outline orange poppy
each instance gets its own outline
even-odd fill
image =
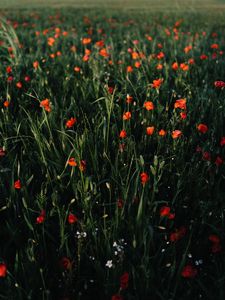
[[[174,107],[175,109],[178,108],[186,110],[186,99],[184,98],[185,99],[180,99],[176,100],[175,104],[174,102]]]
[[[166,135],[166,131],[162,129],[158,132],[159,136],[165,136]]]
[[[201,123],[201,125],[200,123],[197,127],[198,131],[204,134],[208,131],[208,129],[207,125]]]
[[[154,132],[155,127],[153,126],[149,126],[151,127],[147,127],[146,130],[146,134],[148,135],[152,135]]]
[[[51,110],[50,103],[49,99],[45,99],[40,102],[40,107],[42,107],[48,112],[52,111]]]
[[[123,130],[125,129],[121,130],[119,137],[122,138],[122,139],[127,137],[127,134],[125,130]]]
[[[82,44],[85,45],[90,44],[92,40],[90,39],[92,38],[83,38],[82,40]]]
[[[149,101],[146,101],[144,104],[144,108],[145,106],[146,110],[151,111],[149,110],[154,110],[154,106],[153,102]]]
[[[156,89],[159,89],[163,82],[163,79],[155,79],[157,80],[153,80],[152,87]]]
[[[179,138],[182,134],[183,133],[179,130],[174,130],[172,133],[172,138],[175,139]]]
[[[74,125],[77,121],[77,119],[73,117],[71,117],[66,123],[66,127],[69,128],[73,127]]]
[[[71,157],[73,158],[70,158],[68,161],[68,165],[72,166],[73,167],[77,166],[77,161],[76,163],[75,158]]]
[[[123,115],[123,120],[129,120],[131,117],[131,112],[127,111],[129,112],[125,112]]]

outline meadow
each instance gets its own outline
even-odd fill
[[[225,165],[225,1],[188,1],[184,5],[181,1],[171,2],[135,1],[93,2],[89,0],[84,3],[65,1],[63,6],[59,1],[34,1],[31,7],[26,6],[26,0],[16,1],[1,1],[0,55],[0,299],[15,300],[31,299],[56,300],[148,300],[225,299]]]

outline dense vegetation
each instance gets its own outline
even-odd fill
[[[67,9],[60,11],[45,9],[35,11],[20,11],[8,12],[1,21],[0,38],[0,239],[0,299],[77,299],[143,300],[148,299],[225,299],[225,259],[224,255],[225,169],[225,65],[224,14],[209,16],[188,13],[184,15],[144,13],[132,12],[128,13],[76,10]]]

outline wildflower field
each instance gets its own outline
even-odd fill
[[[24,9],[7,7],[1,10],[0,33],[0,299],[15,300],[31,299],[54,300],[149,300],[225,299],[225,57],[225,6],[223,1],[199,1],[195,8],[184,10],[180,1],[180,10],[147,9],[132,6],[126,10],[121,6],[101,9],[101,5],[91,10],[84,7],[50,7],[44,6]]]

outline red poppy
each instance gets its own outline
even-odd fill
[[[151,111],[149,110],[154,110],[154,106],[153,102],[149,101],[146,101],[144,104],[144,108],[145,106],[146,110]]]
[[[6,156],[5,155],[6,153],[5,152],[2,147],[1,149],[0,147],[0,157]]]
[[[21,189],[21,184],[20,180],[18,180],[14,182],[14,188],[17,189]]]
[[[66,123],[66,127],[69,128],[73,127],[74,125],[77,121],[77,119],[73,117],[71,117]]]
[[[186,99],[179,99],[175,101],[174,106],[175,109],[178,108],[185,110],[186,110]]]
[[[165,136],[166,135],[166,131],[162,129],[158,132],[159,136]]]
[[[123,300],[124,299],[121,295],[117,294],[116,294],[112,296],[111,300]]]
[[[68,218],[68,222],[69,224],[73,224],[77,222],[78,220],[78,219],[74,214],[70,213],[69,213]]]
[[[145,172],[143,172],[140,174],[141,182],[144,186],[145,184],[149,179],[149,177],[147,173]]]
[[[202,159],[208,161],[212,160],[211,159],[211,154],[207,151],[203,152],[203,154]]]
[[[129,112],[125,112],[123,115],[123,120],[129,120],[131,117],[131,112],[127,111]]]
[[[127,289],[129,280],[129,276],[128,272],[125,272],[120,278],[120,287],[122,290]]]
[[[194,278],[197,274],[197,269],[191,265],[186,265],[183,269],[181,273],[181,276],[185,278]]]
[[[75,157],[74,159],[73,157],[68,160],[68,165],[73,166],[71,167],[76,166],[77,166],[77,162],[75,161]]]
[[[22,87],[22,83],[21,82],[17,82],[16,84],[17,88],[21,89]]]
[[[33,64],[34,69],[37,69],[39,65],[39,62],[38,61],[34,61]]]
[[[127,103],[129,104],[133,102],[133,97],[129,95],[127,95],[126,100]]]
[[[163,82],[163,79],[155,79],[157,80],[153,80],[152,87],[156,89],[159,89]]]
[[[181,137],[182,133],[180,130],[174,130],[172,133],[172,137],[173,139],[177,139],[177,138]]]
[[[211,234],[211,236],[210,234],[208,238],[211,242],[216,243],[220,243],[220,239],[217,235],[213,234]]]
[[[7,273],[7,267],[5,263],[0,263],[0,277],[6,277]]]
[[[46,214],[45,210],[42,210],[40,214],[36,219],[36,223],[38,224],[42,224],[45,220]]]
[[[160,212],[160,216],[162,217],[169,216],[171,208],[170,210],[170,207],[166,206],[162,206],[164,207],[161,207]]]
[[[118,208],[122,208],[124,205],[123,200],[122,199],[118,199],[117,202],[117,206]]]
[[[220,88],[221,88],[225,87],[225,82],[223,81],[215,81],[214,83],[215,87]]]
[[[7,100],[3,102],[4,107],[9,107],[10,103],[11,102]]]
[[[220,146],[224,146],[225,144],[225,137],[222,137],[220,141]]]
[[[42,107],[48,112],[52,111],[51,110],[50,103],[49,99],[45,99],[40,102],[40,107]]]
[[[201,125],[200,123],[197,127],[198,131],[204,134],[208,131],[208,129],[207,125],[201,123]]]
[[[122,138],[122,139],[127,137],[127,134],[125,130],[123,130],[125,129],[121,130],[119,137]]]
[[[146,130],[146,134],[148,135],[152,135],[154,132],[155,127],[153,126],[149,126],[151,127],[147,127]]]
[[[81,160],[80,163],[79,168],[81,172],[85,172],[86,168],[86,161],[85,160]]]
[[[177,62],[174,62],[172,65],[172,69],[176,71],[177,69],[178,71],[179,66]]]
[[[61,267],[66,270],[70,270],[72,268],[72,264],[71,260],[67,257],[63,257],[60,262]]]
[[[186,228],[183,226],[181,227],[180,228],[175,230],[175,231],[171,233],[169,239],[171,242],[175,242],[181,239],[186,233]]]
[[[214,253],[218,253],[222,251],[222,248],[220,243],[214,243],[211,247],[211,252]]]
[[[219,156],[217,156],[215,162],[216,165],[218,166],[222,164],[223,163],[223,159]]]

